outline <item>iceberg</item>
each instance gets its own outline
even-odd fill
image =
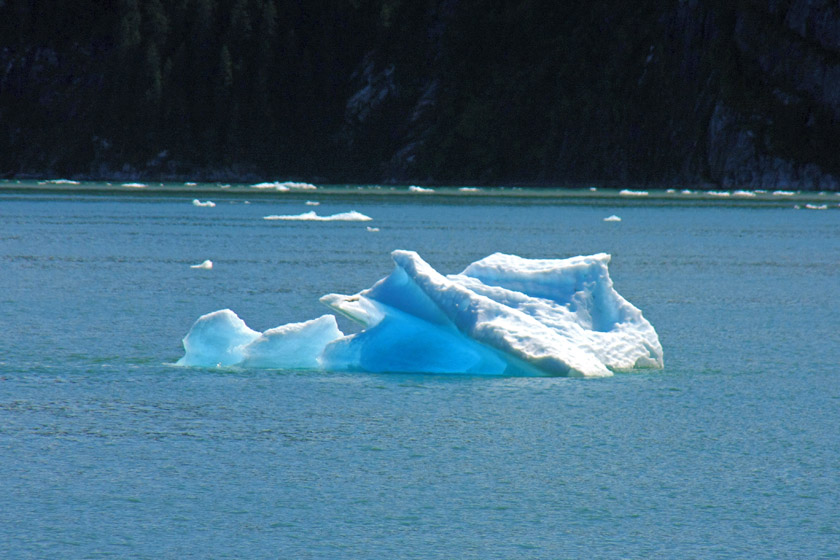
[[[444,276],[435,270],[415,252],[398,250],[391,253],[395,266],[391,274],[355,295],[326,294],[320,301],[332,310],[362,325],[362,331],[347,336],[339,330],[334,315],[324,315],[309,322],[284,325],[261,333],[250,329],[232,310],[224,309],[200,317],[183,340],[185,352],[178,365],[207,367],[224,366],[386,373],[399,372],[484,375],[605,377],[617,371],[663,367],[663,351],[655,330],[642,313],[615,290],[608,271],[610,256],[604,253],[563,259],[530,259],[498,253],[472,263],[462,273]]]
[[[325,216],[318,215],[315,211],[311,211],[297,215],[274,215],[264,216],[263,220],[274,221],[362,221],[371,221],[372,218],[356,211],[352,211]]]

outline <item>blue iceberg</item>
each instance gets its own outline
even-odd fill
[[[347,336],[340,331],[332,314],[311,321],[285,325],[261,333],[251,329],[230,310],[221,310],[200,317],[183,340],[185,355],[177,364],[189,366],[232,366],[287,369],[314,369],[334,371],[409,372],[518,376],[609,376],[616,371],[663,367],[663,350],[653,327],[634,306],[615,291],[608,270],[610,255],[600,254],[562,259],[529,259],[497,253],[469,265],[462,273],[445,276],[437,272],[414,251],[393,251],[394,271],[370,288],[351,296],[327,294],[320,301],[336,312],[362,325],[362,331]]]

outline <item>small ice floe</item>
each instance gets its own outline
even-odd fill
[[[723,198],[732,196],[731,195],[731,193],[727,191],[706,191],[709,196],[719,197]]]
[[[308,206],[316,206],[320,205],[320,202],[316,201],[307,201],[304,203]]]
[[[671,188],[666,190],[666,193],[670,194],[674,194],[676,192],[675,189],[674,189]]]
[[[191,187],[197,186],[197,183],[195,182],[186,182],[185,181],[184,186]]]
[[[190,268],[194,269],[209,270],[213,268],[213,264],[211,260],[206,260],[201,263],[195,265],[191,265]]]
[[[794,196],[796,193],[792,191],[777,190],[772,193],[775,196]]]
[[[681,191],[681,194],[686,195],[694,194],[693,193],[693,191],[689,190],[690,189],[685,189]]]
[[[749,198],[757,196],[755,195],[757,194],[753,191],[737,190],[733,192],[733,196],[740,197],[744,197]]]
[[[216,206],[217,205],[213,202],[208,200],[208,201],[203,202],[198,199],[194,199],[192,202],[193,205],[197,207],[205,207],[212,208]]]
[[[265,216],[264,219],[271,221],[275,220],[294,221],[371,221],[372,218],[356,211],[353,211],[326,216],[317,215],[313,210],[299,215],[275,215]]]
[[[379,232],[380,230],[380,228],[376,227],[367,226],[366,229],[369,232]]]
[[[410,192],[421,193],[435,193],[434,189],[417,186],[412,185],[408,187],[408,191]]]
[[[636,196],[641,197],[649,195],[648,191],[642,191],[636,190],[624,189],[619,192],[619,195],[624,196]]]
[[[811,210],[827,210],[828,208],[827,204],[818,205],[816,204],[807,204],[806,203],[805,208]]]
[[[620,216],[615,215],[611,215],[603,219],[603,221],[608,222],[620,222],[621,220]]]
[[[80,183],[79,181],[64,179],[57,179],[53,180],[49,180],[45,182],[47,183],[59,185],[79,185]]]
[[[266,190],[275,190],[281,192],[287,192],[293,190],[314,190],[318,188],[316,186],[308,183],[296,182],[286,181],[288,182],[265,182],[251,185],[251,188]]]
[[[146,188],[147,186],[146,184],[142,183],[123,183],[122,186],[128,188]]]
[[[589,190],[591,192],[596,192],[597,190],[597,188],[595,187],[590,187]]]
[[[458,190],[462,192],[478,192],[479,190],[479,188],[475,187],[462,187],[458,189]]]

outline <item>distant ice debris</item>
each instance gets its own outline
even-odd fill
[[[794,196],[796,193],[792,191],[776,190],[771,193],[775,196]]]
[[[197,183],[195,182],[185,182],[184,185],[190,187],[197,186]]]
[[[419,186],[409,186],[408,188],[409,192],[422,193],[435,193],[434,189],[421,187]]]
[[[737,190],[733,192],[733,196],[751,198],[756,196],[756,192],[753,191]]]
[[[611,216],[604,218],[603,221],[608,222],[620,222],[621,220],[620,216],[615,215],[611,215]]]
[[[295,221],[371,221],[372,218],[356,211],[345,212],[327,216],[322,216],[318,215],[313,210],[299,215],[273,215],[265,216],[264,219],[270,221],[274,220]]]
[[[681,191],[681,194],[686,195],[694,194],[693,193],[693,191],[689,190],[690,189],[685,189]]]
[[[55,179],[53,180],[49,180],[45,182],[47,183],[59,185],[80,185],[79,181],[64,179]]]
[[[731,193],[727,191],[707,191],[708,196],[721,197],[730,197]]]
[[[294,190],[314,190],[318,188],[316,186],[308,183],[296,182],[265,182],[251,185],[251,188],[259,189],[272,190],[283,192]]]
[[[610,376],[614,371],[663,367],[663,352],[656,332],[640,311],[616,292],[608,273],[609,254],[600,254],[562,259],[529,259],[497,253],[469,265],[461,274],[442,276],[412,251],[393,251],[394,271],[370,288],[351,296],[328,294],[320,299],[327,307],[361,324],[364,330],[348,336],[340,331],[332,314],[311,321],[285,325],[260,333],[249,328],[232,310],[224,309],[199,317],[183,340],[185,354],[177,363],[186,366],[228,366],[338,371],[411,372],[518,376]]]
[[[320,202],[316,201],[307,201],[306,200],[305,205],[310,206],[316,206],[320,205]]]
[[[366,229],[369,232],[379,232],[380,230],[380,228],[376,227],[367,226]]]
[[[458,189],[458,190],[462,192],[478,192],[480,189],[476,187],[462,187]]]
[[[806,203],[805,208],[811,210],[827,210],[828,208],[827,204],[823,204],[819,205],[815,204],[807,204]]]
[[[142,183],[123,183],[122,186],[128,188],[146,188],[147,186],[146,184]]]
[[[213,268],[213,264],[211,260],[206,260],[201,263],[195,265],[191,265],[190,268],[195,269],[209,270]]]
[[[619,192],[619,195],[624,196],[636,196],[641,197],[650,195],[648,191],[644,191],[624,189]]]
[[[216,206],[217,205],[213,202],[208,200],[208,201],[203,202],[195,198],[192,202],[193,205],[197,207],[205,207],[212,208]]]

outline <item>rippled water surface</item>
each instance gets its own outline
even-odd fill
[[[616,196],[578,199],[521,196],[355,195],[351,192],[214,193],[215,208],[194,206],[190,192],[0,192],[0,558],[840,558],[840,319],[840,210],[813,211],[788,205],[648,201]],[[316,317],[325,311],[316,300],[327,292],[356,293],[391,271],[390,250],[414,249],[441,273],[459,272],[472,261],[497,251],[537,258],[557,258],[604,251],[612,254],[611,275],[619,292],[638,307],[658,330],[665,352],[666,370],[625,374],[598,380],[347,374],[178,368],[170,365],[182,355],[180,340],[200,314],[229,307],[256,330]],[[325,216],[354,210],[374,219],[369,222],[266,221],[263,217],[313,211]],[[214,261],[212,271],[190,268],[206,259]]]

